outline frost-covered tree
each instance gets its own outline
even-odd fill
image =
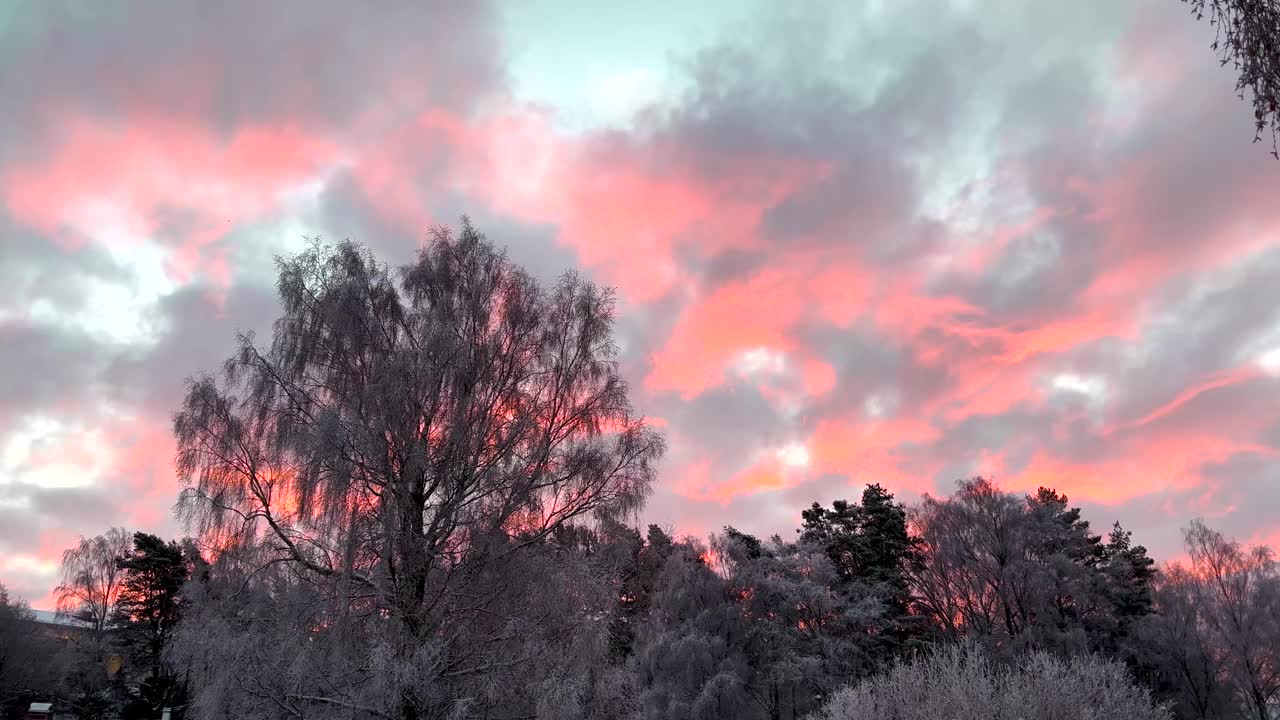
[[[599,531],[600,552],[604,557],[617,604],[610,626],[610,653],[612,663],[621,664],[634,654],[637,634],[648,620],[653,597],[662,571],[677,543],[657,525],[650,525],[646,535],[642,537],[638,530],[615,520],[602,521]]]
[[[1135,684],[1123,664],[1089,655],[1065,659],[1037,651],[1010,665],[998,663],[972,643],[947,648],[841,691],[819,712],[812,716],[813,720],[855,720],[924,719],[1005,720],[1023,718],[1041,720],[1168,720],[1168,709],[1153,703],[1147,690]]]
[[[673,545],[650,598],[650,611],[638,634],[634,663],[638,692],[639,717],[654,720],[733,717],[745,720],[794,720],[817,708],[830,694],[850,680],[870,674],[876,666],[874,635],[888,627],[884,596],[876,585],[843,582],[824,549],[810,543],[787,543],[776,536],[766,542],[728,526],[706,546],[690,539]]]
[[[311,249],[279,263],[279,292],[284,310],[265,349],[245,335],[219,381],[209,376],[193,381],[175,418],[182,515],[211,556],[235,548],[235,563],[217,558],[211,572],[233,578],[194,600],[193,614],[223,630],[202,642],[193,620],[173,656],[214,690],[195,702],[200,717],[348,717],[352,714],[397,718],[529,717],[546,703],[570,705],[578,684],[567,681],[570,666],[591,660],[602,619],[592,583],[579,583],[585,565],[556,554],[550,540],[558,528],[636,509],[647,494],[662,440],[634,415],[614,359],[612,295],[570,273],[545,290],[465,221],[458,235],[438,228],[414,262],[394,273],[352,242]],[[236,604],[257,597],[247,610]]]
[[[980,478],[962,483],[952,498],[925,497],[911,519],[920,539],[921,555],[910,571],[910,586],[917,606],[929,614],[942,634],[954,641],[970,637],[1013,649],[1046,649],[1064,652],[1100,651],[1118,655],[1131,623],[1150,610],[1149,592],[1152,570],[1144,548],[1132,545],[1124,531],[1118,528],[1106,543],[1092,532],[1077,508],[1070,508],[1066,497],[1044,487],[1029,497],[1004,492],[987,480]]]
[[[1280,567],[1268,546],[1245,547],[1196,520],[1184,533],[1190,564],[1190,571],[1200,584],[1196,597],[1201,603],[1201,618],[1211,634],[1239,698],[1252,717],[1262,720],[1270,720],[1271,707],[1280,702]]]
[[[633,664],[638,690],[636,717],[645,720],[708,720],[731,717],[747,720],[761,716],[762,709],[745,691],[754,671],[745,652],[746,628],[731,596],[729,584],[708,564],[708,549],[696,541],[688,540],[672,545],[653,591],[648,619],[638,634]]]
[[[1206,615],[1207,609],[1202,582],[1187,568],[1179,563],[1164,568],[1157,578],[1152,593],[1155,612],[1143,618],[1136,627],[1134,640],[1136,663],[1140,673],[1158,696],[1169,699],[1176,717],[1186,720],[1227,720],[1244,714],[1234,696],[1222,654],[1215,644]]]
[[[877,638],[893,627],[894,616],[887,610],[892,598],[879,583],[842,581],[823,549],[806,543],[784,543],[776,536],[767,544],[728,530],[714,545],[725,569],[731,594],[744,626],[744,652],[753,671],[745,688],[767,717],[791,720],[812,711],[834,691],[852,679],[871,674],[887,656]]]
[[[950,640],[957,641],[965,637],[1015,637],[1023,631],[1031,615],[1026,602],[1035,596],[1032,588],[1044,574],[1033,562],[1030,532],[1025,502],[1015,495],[1001,492],[995,485],[981,478],[962,483],[952,498],[925,497],[911,519],[921,539],[922,559],[911,574],[913,592]]]

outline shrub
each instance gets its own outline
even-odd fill
[[[1087,655],[1066,660],[1040,652],[1023,656],[1015,668],[999,665],[974,645],[951,647],[839,691],[811,720],[1168,720],[1168,709],[1153,704],[1148,692],[1135,684],[1122,664]]]

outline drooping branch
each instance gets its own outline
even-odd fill
[[[1182,0],[1190,5],[1198,20],[1207,15],[1216,32],[1212,48],[1219,53],[1222,66],[1231,63],[1240,74],[1235,88],[1243,100],[1246,88],[1252,96],[1255,119],[1255,142],[1260,141],[1265,130],[1270,128],[1273,142],[1272,155],[1280,160],[1280,38],[1280,3],[1275,0]]]

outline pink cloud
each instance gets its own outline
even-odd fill
[[[929,489],[932,473],[929,468],[921,467],[918,461],[905,455],[902,450],[903,444],[924,444],[940,439],[938,429],[927,423],[910,417],[880,420],[851,416],[847,418],[825,420],[819,423],[808,444],[812,455],[813,472],[846,475],[858,482],[882,482],[894,488],[921,492]]]
[[[775,457],[765,457],[724,481],[712,484],[703,490],[702,498],[725,504],[736,497],[764,492],[780,490],[794,485],[804,480],[807,476],[803,469],[788,466]]]
[[[95,122],[85,117],[68,118],[52,136],[49,154],[42,160],[0,170],[0,192],[12,216],[72,250],[88,242],[135,242],[160,236],[175,245],[171,271],[180,283],[197,273],[226,286],[231,270],[216,246],[220,239],[239,224],[257,219],[278,207],[283,193],[313,178],[339,156],[336,146],[293,125],[243,127],[223,140],[203,126],[160,116],[136,117],[117,123]],[[167,213],[181,216],[179,229],[164,228]]]

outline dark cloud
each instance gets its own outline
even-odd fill
[[[1280,450],[1280,419],[1269,424],[1264,430],[1259,439],[1266,446]]]
[[[7,553],[15,553],[34,548],[41,528],[41,518],[26,508],[16,504],[0,506],[0,527],[4,527],[6,532],[0,535],[0,547]],[[4,491],[6,500],[15,500],[19,494],[6,485]]]
[[[0,345],[6,349],[0,356],[0,428],[5,420],[65,402],[84,400],[96,383],[97,375],[110,351],[81,332],[20,321],[0,322]]]
[[[1254,452],[1235,453],[1224,460],[1206,464],[1201,474],[1210,482],[1201,492],[1202,514],[1223,513],[1229,521],[1231,534],[1246,538],[1275,530],[1275,508],[1280,506],[1280,465],[1274,457]]]
[[[129,273],[103,249],[92,247],[63,249],[14,225],[0,211],[0,348],[0,433],[25,414],[60,405],[77,406],[93,398],[100,389],[98,374],[122,348],[95,331],[93,289],[129,283]],[[80,318],[81,322],[71,322],[66,318]]]
[[[939,295],[958,295],[982,310],[989,321],[1011,324],[1017,322],[1040,322],[1063,316],[1070,310],[1079,311],[1076,300],[1095,278],[1099,269],[1097,263],[1098,234],[1093,228],[1067,218],[1054,219],[1044,226],[1014,237],[981,275],[956,275],[942,278],[933,289]]]
[[[737,382],[727,386],[715,388],[687,401],[674,401],[651,403],[656,413],[679,428],[682,441],[690,443],[699,450],[700,454],[728,468],[739,469],[752,450],[775,447],[785,440],[789,423],[779,415],[774,404],[763,396],[753,383]]]
[[[832,416],[853,411],[861,414],[868,398],[887,391],[892,400],[891,406],[885,408],[889,416],[925,403],[947,386],[949,370],[944,364],[927,364],[920,362],[911,345],[862,325],[846,328],[812,324],[801,327],[797,334],[806,348],[811,348],[835,370],[836,382],[832,390],[813,402],[810,409],[814,417]]]
[[[49,488],[32,485],[23,486],[18,483],[17,494],[24,494],[33,513],[45,520],[45,524],[72,529],[99,527],[105,529],[115,524],[121,517],[117,504],[119,494],[106,488],[96,487]]]
[[[1087,518],[1092,520],[1096,533],[1105,530],[1116,520],[1133,533],[1136,542],[1144,544],[1157,559],[1170,559],[1183,553],[1182,529],[1197,518],[1239,540],[1261,539],[1275,530],[1275,509],[1280,503],[1280,466],[1274,458],[1251,452],[1241,452],[1217,461],[1206,463],[1199,468],[1200,482],[1192,487],[1172,487],[1163,492],[1139,497],[1117,505],[1102,505],[1085,499],[1080,503]]]
[[[104,531],[123,518],[118,505],[119,493],[107,490],[100,486],[50,488],[11,479],[0,483],[0,568],[0,580],[14,596],[34,603],[50,592],[55,579],[37,563],[58,563],[62,551],[81,535],[93,535]],[[13,562],[25,559],[35,562]]]

